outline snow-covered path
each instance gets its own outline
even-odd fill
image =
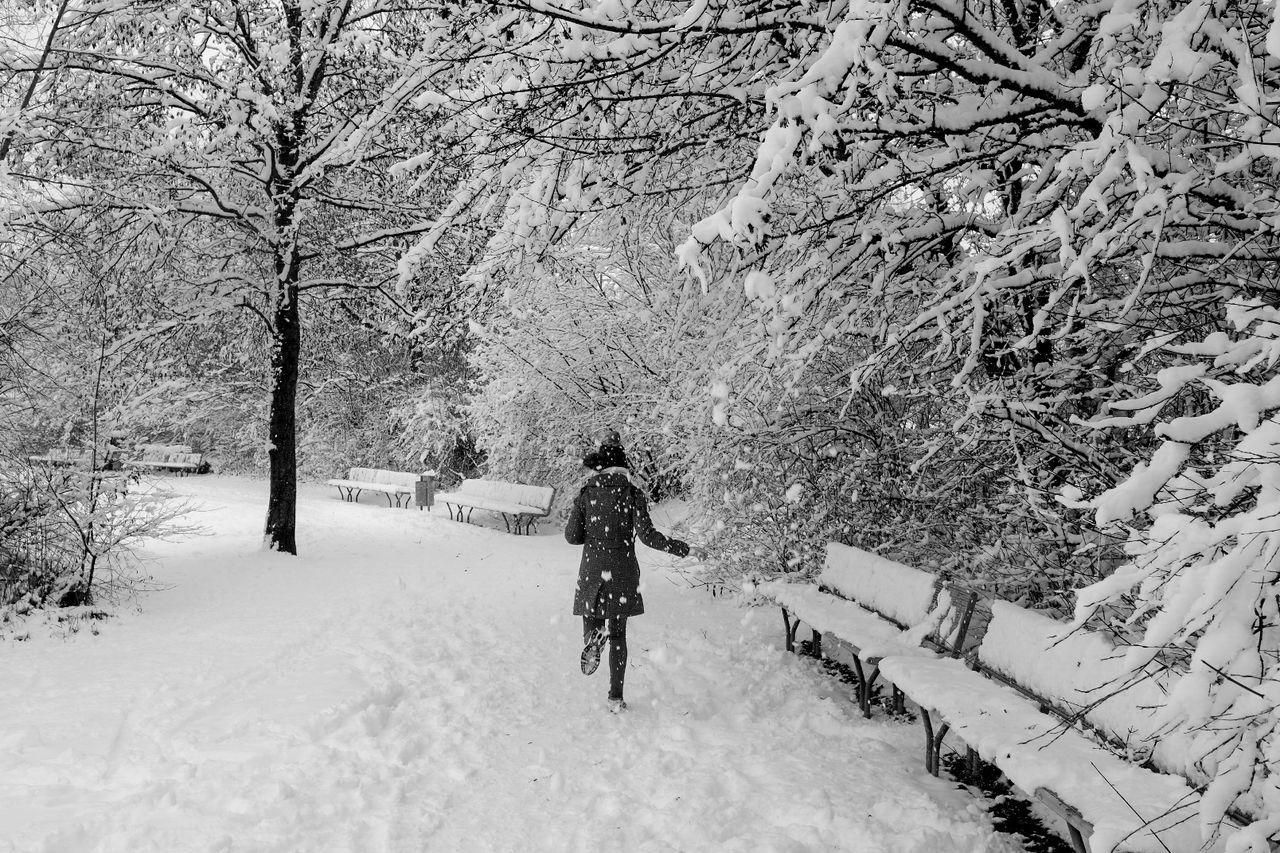
[[[606,667],[589,680],[577,671],[581,626],[568,614],[578,556],[551,525],[531,538],[450,522],[444,515],[344,503],[319,486],[300,490],[300,558],[258,551],[265,483],[232,478],[193,477],[171,483],[206,508],[198,518],[211,534],[155,546],[153,574],[168,586],[102,626],[100,636],[57,637],[35,632],[29,642],[0,644],[0,851],[179,853],[183,851],[396,851],[894,851],[1012,851],[969,795],[922,772],[917,729],[881,720],[863,721],[810,663],[780,651],[780,623],[774,611],[751,611],[675,583],[668,556],[645,552],[647,614],[632,622],[627,714],[612,716],[605,711]]]

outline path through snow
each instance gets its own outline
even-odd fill
[[[318,486],[300,489],[300,558],[257,551],[266,484],[216,476],[169,481],[204,507],[198,518],[210,534],[153,547],[154,575],[167,586],[102,626],[100,635],[48,636],[0,645],[0,851],[58,853],[344,853],[447,851],[656,851],[996,853],[1021,849],[996,832],[971,797],[921,770],[918,730],[885,720],[863,721],[812,665],[780,650],[780,622],[773,611],[750,611],[679,585],[667,556],[645,551],[647,614],[632,621],[627,714],[605,711],[606,667],[589,680],[576,671],[581,626],[568,614],[578,555],[550,525],[534,538],[451,522],[442,514],[343,503]]]

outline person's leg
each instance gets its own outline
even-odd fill
[[[622,699],[628,652],[626,636],[626,627],[627,617],[623,616],[609,620],[609,645],[610,684],[609,699]]]

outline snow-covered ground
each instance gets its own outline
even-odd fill
[[[152,573],[165,586],[100,626],[99,635],[33,631],[29,641],[0,643],[0,851],[159,853],[257,851],[655,851],[996,853],[1021,849],[996,832],[972,796],[923,772],[919,729],[884,719],[865,721],[813,664],[781,651],[781,622],[775,610],[749,610],[681,584],[670,557],[641,549],[648,613],[631,622],[627,713],[606,712],[606,666],[589,679],[578,672],[581,626],[569,613],[579,553],[549,524],[534,538],[451,522],[445,515],[338,501],[335,490],[302,486],[299,501],[299,558],[259,551],[266,487],[259,481],[207,475],[169,481],[200,505],[205,535],[154,545]]]

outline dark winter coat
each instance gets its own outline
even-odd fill
[[[634,543],[637,536],[648,547],[683,557],[689,553],[690,547],[682,541],[665,536],[653,527],[644,493],[632,483],[624,469],[607,469],[589,479],[576,497],[565,528],[565,536],[569,544],[584,545],[573,607],[573,615],[609,618],[643,614],[643,601],[638,589],[640,574]]]

